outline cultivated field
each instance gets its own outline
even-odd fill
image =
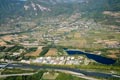
[[[44,55],[47,56],[54,56],[59,55],[57,53],[57,49],[53,48],[49,49],[49,51]]]
[[[38,47],[38,49],[34,52],[28,53],[24,56],[32,56],[36,57],[39,56],[42,51],[42,47],[44,46],[42,46]]]

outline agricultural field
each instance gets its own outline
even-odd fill
[[[50,50],[44,55],[47,56],[57,56],[58,54],[58,53],[57,49],[53,48],[48,49]]]
[[[40,46],[40,48],[39,46],[35,52],[28,53],[24,56],[29,56],[38,57],[42,51],[42,46]]]

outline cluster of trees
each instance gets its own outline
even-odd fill
[[[45,47],[41,48],[43,49],[41,53],[40,52],[40,56],[44,56],[49,50],[50,47]]]
[[[24,49],[24,47],[16,45],[11,47],[0,46],[0,51],[3,52],[14,52],[20,49]]]

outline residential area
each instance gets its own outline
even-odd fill
[[[44,64],[59,65],[84,65],[82,64],[87,65],[92,61],[90,60],[89,60],[86,58],[82,56],[62,56],[60,57],[39,57],[34,60],[31,60],[31,63],[35,63]],[[21,62],[23,62],[22,60]]]

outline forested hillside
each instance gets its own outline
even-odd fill
[[[96,16],[100,15],[99,12],[108,11],[120,11],[120,1],[118,0],[26,0],[28,1],[20,0],[0,0],[0,23],[8,22],[6,21],[10,19],[15,19],[19,17],[22,18],[36,18],[36,16],[39,17],[45,17],[54,16],[52,17],[58,16],[63,14],[67,14],[68,15],[72,14],[76,12],[81,12],[79,13],[83,12],[87,15],[84,16],[88,16],[93,18],[95,17],[96,19]]]

